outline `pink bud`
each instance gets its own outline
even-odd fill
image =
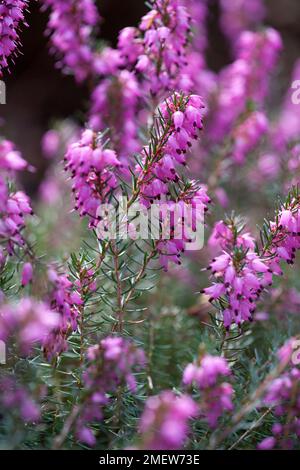
[[[22,286],[24,287],[30,283],[32,279],[33,271],[31,263],[28,262],[24,264],[22,271],[22,278],[21,283],[22,281]]]

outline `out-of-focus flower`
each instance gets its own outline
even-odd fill
[[[92,94],[91,103],[90,119],[89,123],[91,128],[96,131],[103,131],[109,127],[109,135],[112,146],[119,156],[120,162],[126,166],[133,160],[133,154],[141,150],[141,145],[138,139],[138,127],[137,123],[138,107],[138,100],[141,94],[138,82],[134,74],[126,70],[122,70],[115,73],[112,78],[107,78],[100,83],[95,89]]]
[[[14,378],[10,377],[4,377],[0,379],[0,406],[4,406],[5,410],[9,409],[11,414],[17,412],[22,420],[26,423],[33,423],[39,420],[41,415],[40,410],[38,406],[32,398],[29,393],[27,389],[23,386],[18,384]]]
[[[44,354],[49,361],[62,353],[68,349],[67,339],[72,331],[76,331],[78,326],[78,319],[80,315],[79,307],[83,304],[83,300],[80,294],[74,287],[67,275],[58,273],[54,268],[50,268],[48,272],[48,277],[50,282],[53,287],[49,295],[49,303],[51,307],[58,315],[58,322],[57,327],[50,332],[45,339],[43,346],[44,346]]]
[[[189,428],[188,421],[196,416],[198,412],[198,408],[195,402],[187,395],[176,396],[173,392],[168,390],[160,393],[159,395],[148,398],[145,408],[140,420],[139,428],[141,436],[141,441],[139,445],[139,449],[156,450],[174,450],[182,448],[188,436]]]
[[[59,322],[58,314],[52,311],[45,303],[34,300],[30,298],[22,298],[18,303],[14,304],[13,303],[3,304],[0,309],[0,339],[5,342],[9,342],[13,337],[17,346],[21,353],[26,355],[30,354],[34,346],[43,344],[48,334],[58,326]]]
[[[22,269],[21,282],[23,287],[24,287],[29,284],[32,280],[33,275],[33,271],[32,264],[29,262],[25,262]]]
[[[16,150],[15,145],[11,141],[5,140],[0,140],[0,170],[16,171],[25,170],[28,166],[27,162],[22,157],[20,152]]]
[[[239,125],[233,130],[233,147],[231,152],[231,156],[234,162],[238,164],[243,164],[247,156],[259,143],[262,137],[267,133],[268,129],[268,120],[264,113],[258,111],[253,113],[252,113]]]
[[[290,449],[297,445],[300,435],[300,369],[293,362],[293,346],[295,339],[291,338],[278,352],[278,358],[282,367],[285,366],[287,369],[270,383],[263,399],[263,406],[272,407],[277,420],[272,427],[272,436],[266,438],[257,446],[261,450],[268,450],[277,447],[285,449]]]
[[[51,159],[56,156],[60,145],[60,139],[61,141],[60,135],[58,131],[52,129],[52,130],[47,131],[44,135],[41,142],[43,154],[48,158]]]
[[[102,419],[102,409],[109,401],[109,394],[115,393],[118,387],[123,384],[126,384],[132,393],[136,390],[136,382],[133,373],[135,369],[139,369],[143,367],[145,363],[145,357],[143,351],[135,346],[133,343],[120,337],[110,336],[104,339],[97,345],[90,347],[87,353],[87,357],[90,363],[83,375],[84,385],[88,397],[83,406],[83,409],[76,424],[76,435],[79,440],[91,446],[95,445],[96,439],[92,431],[87,425],[93,421]]]
[[[233,407],[232,399],[233,389],[230,384],[222,381],[222,379],[231,375],[231,371],[225,359],[217,356],[213,356],[206,354],[199,361],[199,363],[190,363],[185,369],[183,375],[183,381],[184,385],[195,385],[200,392],[199,407],[200,413],[208,422],[211,427],[216,427],[220,416],[226,411],[232,411]]]
[[[93,29],[99,20],[99,16],[97,10],[94,0],[43,0],[44,7],[50,9],[50,17],[48,25],[48,30],[51,35],[51,43],[53,52],[58,56],[57,66],[67,71],[73,73],[77,81],[81,82],[94,73],[94,51],[92,45],[92,35]]]
[[[250,30],[258,26],[263,21],[265,14],[265,9],[263,0],[221,0],[220,4],[221,8],[221,15],[220,20],[223,31],[230,41],[232,48],[236,51],[240,34],[246,30]]]

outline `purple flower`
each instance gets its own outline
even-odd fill
[[[200,392],[200,398],[199,403],[200,415],[204,417],[212,428],[216,427],[220,416],[226,411],[232,411],[233,407],[232,399],[233,389],[230,384],[222,381],[223,378],[231,375],[231,371],[225,359],[221,357],[208,355],[206,354],[200,359],[198,364],[193,363],[188,365],[185,369],[183,375],[183,381],[184,385],[195,385]]]
[[[58,67],[75,74],[76,81],[81,82],[93,74],[94,60],[94,53],[92,45],[92,35],[93,29],[99,20],[99,16],[97,10],[94,0],[43,0],[44,6],[50,9],[50,17],[48,25],[49,34],[51,34],[52,51],[58,56]]]
[[[107,202],[110,194],[117,186],[118,182],[113,170],[120,165],[120,163],[115,152],[109,149],[104,149],[98,135],[91,130],[85,130],[82,134],[80,142],[72,144],[67,151],[65,158],[65,170],[70,172],[73,180],[72,190],[76,199],[75,209],[78,210],[81,216],[88,216],[90,220],[90,228],[96,227],[97,223],[99,222],[97,212],[101,204]]]
[[[8,58],[16,54],[19,43],[19,28],[21,24],[26,25],[24,21],[24,12],[27,7],[28,1],[14,0],[3,0],[0,4],[0,78],[4,68],[8,67]]]
[[[10,377],[5,377],[0,379],[0,405],[10,410],[10,415],[17,412],[21,419],[26,423],[32,423],[40,420],[40,410],[38,406],[30,395],[27,389],[23,385],[19,385],[14,378]]]
[[[265,438],[258,446],[259,449],[266,450],[276,447],[285,449],[289,449],[297,446],[300,435],[300,371],[299,367],[295,366],[292,361],[293,347],[294,339],[292,338],[283,345],[278,352],[278,357],[281,367],[285,367],[285,370],[269,384],[263,399],[263,405],[272,408],[276,419],[279,419],[274,424],[272,428],[272,436]]]
[[[121,53],[121,57],[130,65],[134,64],[137,72],[142,73],[144,79],[143,84],[144,90],[154,95],[166,91],[170,91],[176,89],[180,78],[180,73],[187,64],[186,53],[191,24],[191,20],[187,10],[183,3],[178,0],[153,0],[153,9],[148,12],[142,19],[138,28],[126,28],[120,33],[118,47]]]
[[[259,443],[258,448],[260,450],[269,450],[273,449],[276,443],[276,439],[273,437],[268,437],[264,439]]]
[[[140,442],[139,449],[156,450],[174,450],[181,449],[187,438],[189,430],[188,421],[197,415],[198,408],[194,401],[187,395],[176,396],[173,392],[168,390],[160,393],[159,395],[151,397],[146,401],[145,408],[141,417],[139,425],[141,444]]]
[[[83,296],[83,288],[88,290],[93,288],[93,274],[89,271],[85,271],[82,276],[81,280],[73,285],[67,275],[58,273],[55,269],[51,268],[48,271],[48,277],[50,282],[53,287],[49,295],[49,304],[53,310],[58,313],[58,322],[57,327],[50,332],[45,339],[43,346],[46,358],[49,360],[59,355],[68,349],[67,339],[71,332],[76,331],[78,327],[78,320],[80,316],[80,307],[83,303],[82,294]]]
[[[51,310],[45,303],[36,301],[30,298],[23,298],[16,304],[11,303],[2,305],[0,309],[0,339],[6,342],[14,339],[18,348],[22,354],[28,355],[32,352],[32,348],[36,345],[42,345],[48,334],[58,326],[59,322],[59,318],[57,314]]]
[[[221,0],[220,4],[221,8],[221,26],[225,34],[229,39],[234,50],[236,50],[240,34],[245,30],[249,30],[261,23],[265,15],[265,9],[263,0],[251,0],[250,2],[246,0]]]
[[[141,93],[138,82],[134,74],[126,70],[119,71],[117,70],[112,77],[108,77],[99,84],[92,93],[92,99],[89,124],[92,129],[96,131],[104,131],[109,124],[110,129],[109,133],[112,146],[119,156],[120,161],[123,165],[127,166],[133,158],[133,154],[141,150],[141,145],[138,139],[138,103]]]
[[[33,271],[32,264],[28,262],[26,263],[24,263],[22,271],[22,280],[21,282],[23,287],[29,284],[32,280],[33,275]]]
[[[142,368],[145,363],[145,359],[144,352],[129,341],[119,337],[111,336],[104,339],[97,345],[90,347],[87,353],[87,357],[90,363],[83,375],[84,386],[87,396],[85,400],[78,420],[76,424],[76,435],[79,440],[91,446],[95,445],[96,441],[94,434],[88,426],[90,422],[102,420],[102,409],[109,401],[109,394],[114,394],[120,385],[126,384],[132,393],[136,391],[136,383],[133,371]]]

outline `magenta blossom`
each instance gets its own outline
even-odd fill
[[[126,384],[129,389],[132,393],[136,391],[136,383],[133,371],[142,368],[145,363],[145,357],[143,351],[135,346],[133,343],[120,337],[112,336],[104,338],[98,345],[90,347],[87,353],[87,357],[90,362],[90,364],[85,371],[83,377],[85,389],[88,395],[88,399],[84,403],[83,409],[76,424],[76,433],[77,437],[80,441],[92,446],[96,444],[96,439],[92,431],[88,425],[90,422],[102,420],[102,409],[109,401],[109,394],[115,393],[118,387],[122,384]]]
[[[118,183],[116,176],[113,170],[120,165],[119,161],[116,154],[113,150],[103,148],[100,136],[91,130],[85,130],[82,134],[80,142],[72,144],[67,151],[65,158],[65,169],[70,172],[73,180],[72,190],[76,199],[75,209],[78,210],[81,216],[88,216],[90,220],[90,227],[95,227],[99,221],[97,212],[101,204],[108,202],[108,197],[113,190],[117,187]]]
[[[200,398],[199,402],[200,414],[207,420],[209,425],[214,429],[217,425],[219,417],[222,416],[225,411],[233,411],[233,405],[232,401],[233,391],[233,387],[228,383],[221,380],[231,375],[231,371],[225,359],[221,357],[205,355],[199,360],[199,364],[189,364],[185,369],[183,375],[183,383],[186,385],[194,385],[200,392]]]
[[[0,339],[5,342],[10,341],[13,337],[16,342],[17,346],[21,353],[27,355],[31,353],[34,346],[43,344],[48,334],[58,326],[59,322],[59,318],[57,314],[51,310],[45,303],[36,301],[30,298],[23,298],[16,304],[11,303],[2,305],[0,311]]]
[[[19,43],[19,28],[21,24],[26,25],[24,17],[24,14],[28,4],[28,0],[3,0],[0,4],[0,78],[2,74],[2,70],[8,66],[8,58],[15,55],[17,51]]]
[[[50,17],[48,25],[48,30],[51,35],[51,43],[53,52],[58,56],[58,67],[74,74],[77,81],[81,82],[93,74],[94,62],[94,53],[92,45],[92,37],[93,29],[99,20],[99,16],[97,10],[94,0],[43,0],[44,6],[50,9]]]
[[[25,263],[24,264],[22,270],[22,278],[21,282],[23,287],[24,287],[29,284],[32,280],[33,275],[33,271],[32,264],[29,262]]]
[[[141,417],[139,426],[141,437],[141,444],[138,448],[150,450],[174,450],[181,449],[187,439],[189,430],[188,421],[192,418],[196,417],[198,412],[198,408],[194,401],[187,395],[176,396],[173,392],[168,390],[160,393],[159,395],[148,398],[144,411]]]

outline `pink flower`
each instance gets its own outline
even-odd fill
[[[24,264],[22,271],[22,286],[24,287],[30,283],[32,279],[33,273],[33,271],[32,264],[28,262]]]
[[[76,80],[80,83],[94,73],[94,52],[92,46],[92,32],[98,21],[99,17],[94,0],[80,0],[80,3],[76,0],[43,0],[45,7],[50,9],[50,17],[48,25],[48,29],[51,36],[52,49],[58,57],[58,67],[64,69],[65,71],[74,73]]]
[[[0,310],[0,339],[6,342],[12,338],[10,337],[15,337],[17,345],[21,353],[26,355],[31,353],[33,346],[36,344],[42,345],[48,334],[54,330],[59,325],[59,318],[57,314],[49,309],[45,303],[36,301],[30,298],[23,298],[16,304],[9,303],[2,306]]]
[[[8,58],[16,54],[19,43],[19,28],[21,24],[26,25],[24,17],[24,13],[28,4],[27,0],[3,0],[0,5],[0,76],[2,76],[2,69],[8,67]]]
[[[126,384],[132,393],[136,390],[136,384],[133,371],[142,368],[145,363],[145,357],[143,351],[130,342],[120,337],[111,336],[105,338],[97,345],[90,347],[87,353],[90,364],[84,372],[83,377],[85,390],[87,394],[87,398],[84,403],[82,411],[76,424],[76,435],[79,440],[91,446],[95,445],[96,441],[95,437],[92,431],[87,425],[91,422],[102,419],[102,409],[109,401],[109,394],[113,394],[122,383]]]
[[[88,216],[90,220],[90,228],[96,227],[97,223],[99,222],[97,212],[101,204],[107,202],[110,194],[117,186],[118,182],[113,170],[120,165],[120,163],[115,152],[108,149],[104,149],[98,135],[91,130],[85,130],[82,134],[80,141],[69,146],[68,150],[65,157],[65,170],[70,172],[73,180],[72,190],[76,201],[75,209],[78,210],[81,216]]]
[[[286,369],[278,376],[272,380],[267,389],[263,401],[263,406],[272,407],[276,420],[272,427],[272,436],[265,438],[257,447],[262,450],[268,450],[277,447],[285,449],[290,448],[297,447],[300,434],[300,394],[299,390],[300,378],[300,368],[293,364],[293,347],[294,339],[292,338],[283,345],[278,352],[278,358],[282,367]]]
[[[60,136],[58,132],[54,130],[48,130],[44,135],[42,139],[42,150],[45,156],[50,159],[56,156],[57,153],[59,148],[60,142]]]
[[[16,150],[15,145],[10,141],[6,140],[2,140],[0,143],[0,169],[8,170],[17,171],[23,170],[28,167],[27,163],[22,157],[20,152]]]
[[[180,80],[181,72],[187,64],[186,54],[191,23],[191,19],[185,6],[179,0],[155,0],[153,3],[153,9],[148,12],[142,19],[138,28],[126,28],[120,33],[118,46],[125,63],[134,64],[137,72],[144,74],[143,88],[148,92],[155,95],[164,91],[171,91],[179,87],[177,85]]]
[[[259,443],[258,448],[260,450],[269,450],[273,449],[276,443],[276,439],[273,437],[268,437],[264,439]]]
[[[90,270],[82,272],[81,280],[74,285],[67,275],[58,273],[55,269],[50,268],[48,272],[48,278],[52,285],[52,290],[49,296],[49,303],[51,307],[58,315],[58,323],[56,328],[50,332],[45,339],[44,344],[44,354],[48,360],[60,355],[63,352],[67,350],[68,346],[67,339],[71,332],[77,330],[78,326],[78,318],[80,318],[80,307],[83,303],[83,291],[88,292],[93,283],[93,274]]]
[[[141,145],[138,138],[138,106],[141,93],[138,82],[134,74],[126,70],[116,70],[113,76],[102,80],[92,93],[89,125],[95,131],[104,131],[109,123],[109,134],[112,146],[119,156],[121,163],[127,167],[133,160],[133,154],[141,150]]]
[[[244,31],[252,29],[261,23],[265,15],[265,9],[263,0],[251,0],[250,2],[246,0],[221,0],[220,4],[221,8],[221,26],[225,34],[230,40],[232,47],[236,50],[240,34]]]
[[[10,410],[10,414],[17,412],[22,420],[26,423],[32,423],[36,422],[40,420],[40,410],[38,406],[32,398],[26,388],[17,384],[15,378],[10,377],[0,378],[0,401],[1,405]]]
[[[193,400],[187,395],[182,395],[178,397],[171,391],[162,391],[159,395],[148,398],[144,411],[141,417],[139,426],[141,435],[140,449],[155,450],[172,450],[181,449],[188,435],[188,421],[197,415],[197,406]]]
[[[198,364],[189,364],[185,369],[183,375],[183,381],[184,385],[195,385],[200,392],[200,402],[199,400],[200,415],[204,417],[212,428],[217,426],[219,417],[226,411],[232,411],[233,407],[232,399],[233,393],[233,389],[230,384],[222,381],[223,378],[231,375],[231,371],[225,359],[217,356],[212,356],[207,354],[200,358]]]
[[[267,118],[264,113],[256,111],[248,116],[245,121],[235,128],[233,132],[233,140],[234,140],[232,152],[232,157],[235,163],[243,164],[247,155],[248,154],[255,149],[255,148],[259,143],[262,137],[267,133],[268,129],[268,122]]]

